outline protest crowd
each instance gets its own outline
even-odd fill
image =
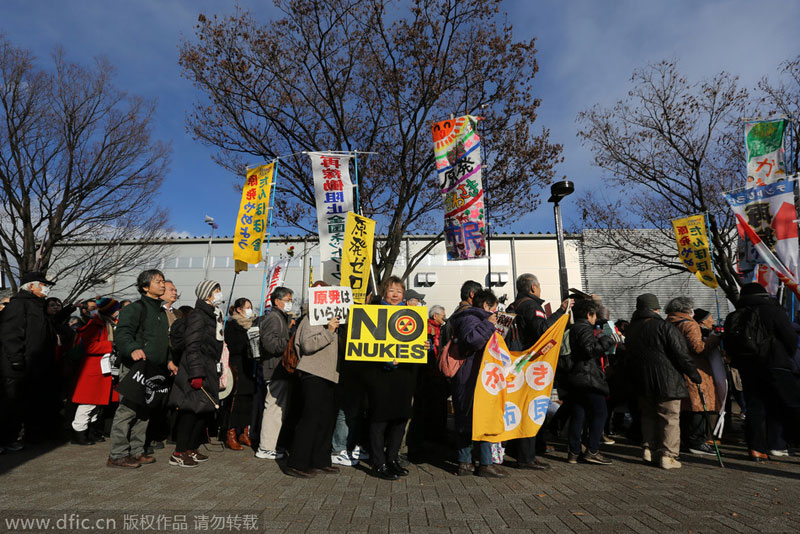
[[[0,370],[3,382],[0,416],[0,446],[6,455],[70,431],[72,445],[108,447],[107,466],[129,470],[157,462],[153,450],[171,446],[170,466],[193,468],[210,460],[200,449],[217,443],[240,455],[250,449],[258,459],[278,461],[285,474],[303,479],[363,464],[377,477],[393,481],[408,474],[409,463],[434,462],[440,450],[459,476],[508,477],[508,467],[546,471],[551,467],[541,456],[600,466],[613,463],[601,450],[620,435],[641,446],[641,460],[664,469],[681,468],[681,454],[720,457],[714,431],[731,418],[733,401],[740,407],[750,459],[757,462],[795,453],[800,437],[800,359],[797,333],[800,328],[759,283],[744,284],[735,310],[721,323],[708,311],[695,308],[691,296],[676,296],[664,305],[651,293],[639,295],[633,317],[614,321],[601,296],[575,293],[552,314],[546,313],[538,277],[527,273],[516,278],[516,299],[500,312],[496,295],[473,280],[462,283],[458,308],[449,311],[434,303],[427,308],[427,362],[420,365],[394,361],[368,362],[345,360],[348,330],[336,315],[323,324],[312,324],[308,310],[297,309],[291,288],[273,288],[264,315],[256,316],[252,301],[239,297],[227,305],[221,284],[207,279],[195,287],[196,306],[175,308],[179,289],[158,270],[146,270],[137,277],[138,300],[120,301],[106,297],[66,304],[49,294],[54,284],[38,271],[21,275],[18,293],[0,305]],[[531,349],[564,315],[570,316],[560,346],[546,417],[537,435],[505,441],[474,441],[473,423],[483,397],[477,395],[484,352],[498,340],[498,317],[513,316],[504,341],[515,354]],[[421,306],[425,298],[394,276],[366,304],[388,306]],[[564,436],[568,446],[564,456],[545,441],[552,436]]]

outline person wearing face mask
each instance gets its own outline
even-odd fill
[[[169,406],[177,409],[175,427],[176,447],[169,460],[170,465],[182,467],[195,467],[200,463],[207,461],[208,457],[198,451],[203,433],[212,415],[219,406],[219,393],[220,361],[223,345],[223,313],[221,309],[225,300],[219,283],[209,280],[204,280],[194,289],[197,299],[194,312],[187,318],[185,334],[185,349],[178,366],[178,370],[168,401]]]
[[[112,377],[109,357],[113,349],[113,332],[116,322],[114,316],[121,306],[117,300],[106,297],[97,300],[95,309],[91,310],[89,321],[77,330],[78,342],[84,351],[79,367],[76,384],[70,400],[78,405],[72,423],[73,435],[71,443],[78,445],[92,445],[99,441],[105,441],[102,432],[90,426],[98,420],[103,407],[120,400],[117,394],[112,388]]]
[[[271,311],[261,318],[259,323],[263,378],[266,384],[266,392],[260,430],[259,446],[255,454],[256,458],[277,460],[283,457],[283,452],[277,450],[277,441],[287,413],[290,391],[289,377],[281,364],[283,355],[290,338],[290,330],[293,323],[292,313],[293,309],[293,292],[285,287],[276,287],[270,295]]]
[[[225,437],[225,445],[232,450],[243,450],[244,446],[252,446],[249,436],[249,428],[253,399],[255,391],[254,372],[254,361],[248,337],[247,330],[253,326],[254,314],[251,301],[245,298],[239,298],[234,302],[232,311],[225,326],[225,339],[229,352],[229,365],[234,378],[233,392],[223,401],[221,409],[221,435]]]
[[[5,395],[4,405],[0,411],[0,446],[9,451],[21,450],[22,446],[17,439],[24,424],[26,441],[38,441],[57,428],[57,406],[51,406],[49,397],[40,394],[46,387],[58,392],[57,376],[53,376],[55,368],[55,351],[57,339],[54,327],[45,314],[45,300],[53,283],[40,272],[22,274],[19,293],[13,297],[4,309],[0,326],[0,374]]]

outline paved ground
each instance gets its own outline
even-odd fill
[[[283,475],[275,461],[255,459],[249,452],[208,452],[211,461],[192,470],[168,466],[168,451],[157,451],[158,463],[129,472],[105,468],[106,445],[41,447],[0,458],[0,531],[30,532],[43,531],[156,532],[191,531],[258,532],[614,532],[800,532],[800,458],[777,460],[759,466],[747,460],[742,445],[724,445],[726,469],[717,468],[715,459],[684,456],[684,469],[667,471],[644,465],[638,458],[638,448],[622,443],[603,448],[614,461],[612,466],[567,465],[563,443],[556,443],[556,452],[547,456],[554,469],[542,474],[507,469],[509,478],[492,480],[475,477],[456,477],[441,466],[410,466],[411,475],[397,482],[377,480],[359,468],[343,468],[341,473],[303,481]],[[50,519],[51,524],[14,529],[9,521],[20,518]]]

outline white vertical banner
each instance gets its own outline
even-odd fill
[[[267,279],[268,281],[268,287],[265,298],[264,309],[271,308],[271,295],[276,288],[284,285],[287,271],[291,258],[285,258],[276,261],[269,271]]]
[[[353,186],[349,173],[349,164],[352,154],[339,154],[315,152],[308,154],[311,160],[314,181],[320,249],[320,263],[322,271],[320,278],[332,285],[339,286],[341,281],[342,246],[344,241],[347,212],[354,210],[353,197]]]

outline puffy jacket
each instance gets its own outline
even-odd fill
[[[615,341],[606,335],[595,336],[593,326],[585,319],[577,319],[574,325],[569,329],[569,335],[572,364],[567,381],[570,386],[570,390],[599,393],[607,395],[610,391],[601,363],[601,359],[607,350],[615,345]]]
[[[452,324],[453,332],[458,341],[459,353],[464,362],[453,379],[456,384],[474,384],[484,347],[495,331],[494,325],[487,320],[491,314],[482,308],[474,307],[469,307],[453,315],[450,320]]]
[[[40,376],[52,373],[55,365],[56,334],[52,322],[45,316],[45,300],[25,290],[21,290],[4,308],[0,326],[0,371],[5,381]]]
[[[185,336],[186,348],[180,360],[179,369],[169,397],[169,406],[197,413],[206,413],[215,411],[215,404],[219,405],[219,374],[216,367],[222,355],[223,341],[217,339],[218,317],[213,306],[198,298],[194,312],[187,317]],[[202,389],[193,389],[190,383],[193,378],[203,378]]]
[[[528,292],[524,293],[520,293],[515,301],[507,308],[507,312],[516,314],[515,320],[519,335],[520,347],[509,347],[513,350],[524,350],[534,345],[549,327],[551,327],[565,312],[560,308],[548,318],[543,308],[544,300]]]
[[[757,308],[765,331],[772,336],[772,342],[765,368],[793,369],[792,358],[797,347],[798,337],[786,312],[773,298],[766,294],[742,295],[736,304],[737,310],[744,308]],[[726,352],[730,353],[738,367],[745,372],[762,370],[752,368],[744,362],[737,361],[735,347],[725,347]],[[726,319],[725,331],[730,331],[728,320]]]
[[[631,322],[626,332],[627,362],[631,366],[632,376],[640,396],[666,399],[676,399],[688,397],[684,374],[697,383],[701,383],[701,378],[692,359],[689,355],[684,336],[679,330],[651,310],[637,310],[633,315]]]

